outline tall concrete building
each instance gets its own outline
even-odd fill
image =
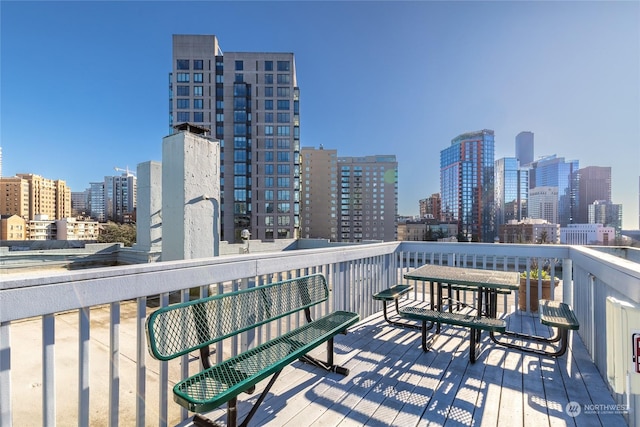
[[[469,241],[494,242],[495,232],[493,211],[494,197],[494,162],[495,158],[493,130],[485,130],[478,131],[462,134],[453,139],[450,146],[440,152],[440,183],[442,203],[442,220],[457,222],[460,238]]]
[[[339,193],[338,240],[345,242],[359,242],[369,240],[396,241],[398,190],[397,178],[398,174],[398,164],[394,155],[375,155],[360,157],[338,157]]]
[[[325,149],[321,145],[319,149],[311,147],[303,147],[301,151],[302,155],[301,206],[301,238],[321,238],[339,242],[338,225],[338,164],[337,149]]]
[[[104,181],[104,199],[106,219],[119,223],[123,223],[130,222],[131,217],[135,211],[136,206],[137,178],[133,173],[128,171],[119,176],[105,176]]]
[[[237,52],[222,52],[215,35],[173,35],[172,70],[170,74],[170,98],[169,125],[172,133],[175,124],[191,123],[211,130],[211,136],[220,140],[221,238],[232,243],[241,241],[241,231],[249,229],[253,239],[298,238],[300,223],[300,137],[299,92],[293,53]]]
[[[36,215],[46,215],[51,218],[56,219],[71,217],[71,192],[65,181],[48,179],[34,174],[19,174],[14,177],[0,178],[0,214],[7,215],[17,215],[22,217],[26,220],[33,220]]]
[[[589,166],[578,170],[578,208],[576,218],[576,223],[589,223],[588,218],[588,207],[596,201],[600,201],[611,202],[611,167]]]
[[[105,201],[105,186],[104,182],[91,182],[89,190],[90,193],[89,198],[89,210],[91,218],[92,218],[100,222],[106,222],[107,220]]]
[[[554,155],[535,161],[530,166],[530,188],[541,187],[557,187],[558,191],[558,223],[564,228],[567,224],[576,223],[579,203],[578,184],[578,176],[579,164],[578,160],[567,161],[562,157],[557,157]]]
[[[552,224],[558,224],[558,187],[536,187],[529,190],[529,194],[528,213],[530,218],[535,219],[542,219]]]
[[[515,143],[516,158],[520,166],[525,166],[533,162],[534,158],[534,134],[529,131],[523,131],[516,136]]]
[[[527,205],[529,188],[528,175],[528,169],[519,167],[517,158],[502,158],[495,161],[495,205],[496,225],[506,224],[513,220],[518,221],[528,216]]]

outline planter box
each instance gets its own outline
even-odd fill
[[[538,310],[539,299],[551,299],[551,279],[542,280],[542,296],[538,297],[538,279],[531,278],[530,281],[530,308],[532,312],[537,312]],[[522,312],[527,310],[526,303],[526,286],[527,278],[520,278],[519,297],[519,308]],[[556,278],[554,282],[554,286],[557,287],[559,283],[559,279]]]

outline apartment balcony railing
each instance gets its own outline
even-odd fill
[[[634,306],[640,305],[640,252],[627,248],[605,252],[591,248],[556,245],[521,245],[409,242],[384,243],[233,256],[92,269],[67,272],[8,275],[0,279],[0,426],[22,425],[25,414],[18,412],[16,403],[33,394],[33,388],[41,388],[42,399],[31,401],[30,424],[55,425],[58,407],[72,400],[77,411],[74,421],[65,419],[65,424],[90,425],[95,408],[96,390],[92,376],[97,371],[104,375],[105,394],[98,396],[107,410],[101,417],[116,426],[123,416],[119,410],[125,400],[135,399],[135,414],[128,414],[127,424],[145,425],[185,419],[188,415],[171,401],[169,363],[148,359],[144,325],[148,311],[171,303],[317,272],[325,273],[333,295],[318,315],[338,309],[357,311],[363,319],[379,311],[381,307],[371,295],[403,280],[402,274],[412,268],[428,263],[510,271],[526,271],[535,266],[548,266],[552,274],[562,279],[562,294],[552,296],[572,305],[580,322],[579,334],[589,354],[607,383],[613,382],[606,376],[612,362],[611,350],[606,348],[614,331],[607,312],[607,296]],[[218,344],[216,350],[218,359],[264,341],[266,333]],[[629,406],[630,425],[640,422],[635,412],[640,409],[640,390],[617,390],[611,386],[614,399]],[[36,357],[41,368],[41,381],[26,385],[20,378],[21,360]],[[108,325],[108,335],[98,338],[108,349],[108,360],[100,360],[89,344],[98,332],[95,326],[104,316]],[[75,345],[70,346],[56,318],[63,313],[72,315]],[[120,368],[125,348],[128,354],[134,354],[135,378],[122,378]],[[37,326],[28,336],[14,334],[26,319]],[[176,368],[184,378],[188,373],[190,357],[185,355]],[[501,297],[499,311],[508,313],[516,302]],[[123,325],[121,312],[134,308],[134,322]],[[150,372],[157,373],[158,382],[148,380]],[[134,391],[122,386],[125,380],[133,384]],[[420,287],[416,285],[414,297],[421,298]],[[527,286],[540,286],[534,279],[529,279]]]

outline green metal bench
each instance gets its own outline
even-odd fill
[[[383,301],[383,313],[385,321],[394,326],[396,326],[413,329],[420,329],[420,326],[416,324],[404,322],[400,322],[390,319],[387,312],[387,302],[394,301],[396,310],[397,313],[399,310],[399,298],[409,293],[413,288],[413,286],[406,284],[398,284],[375,294],[371,297],[375,300]]]
[[[427,326],[427,322],[432,322],[438,324],[447,324],[466,327],[470,328],[470,350],[469,355],[471,363],[475,363],[477,356],[477,349],[480,339],[482,330],[494,332],[504,332],[506,328],[506,323],[504,320],[483,316],[477,316],[455,312],[442,312],[425,308],[410,306],[406,306],[399,309],[400,316],[410,319],[422,321],[422,345],[423,351],[428,351],[438,334],[433,334],[430,340],[427,340],[427,330],[431,328]]]
[[[160,308],[149,316],[146,323],[148,349],[152,356],[159,360],[167,361],[198,350],[203,368],[201,372],[179,382],[173,388],[175,402],[196,413],[193,419],[197,426],[212,426],[212,422],[198,413],[207,412],[227,403],[227,427],[237,426],[237,396],[244,392],[252,393],[257,383],[271,376],[268,384],[241,425],[246,426],[264,399],[283,368],[298,359],[332,372],[348,376],[349,370],[333,363],[333,339],[336,334],[343,333],[360,319],[356,312],[336,311],[316,320],[312,320],[310,308],[327,300],[329,293],[325,277],[320,274],[315,274],[206,298]],[[215,343],[304,310],[307,323],[301,326],[212,366],[209,361],[209,346]],[[306,353],[327,342],[327,361],[317,360]]]
[[[555,328],[555,332],[553,336],[549,337],[545,337],[525,334],[508,331],[502,333],[507,337],[520,339],[525,341],[536,342],[544,344],[551,344],[560,343],[550,350],[531,348],[513,343],[492,335],[491,338],[498,344],[528,352],[546,356],[559,357],[567,351],[569,330],[579,330],[579,322],[573,311],[568,304],[558,301],[541,299],[539,302],[539,316],[542,324]]]

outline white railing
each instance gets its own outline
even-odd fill
[[[137,425],[174,423],[187,417],[187,413],[171,402],[171,385],[188,374],[199,363],[186,356],[176,363],[161,363],[148,358],[144,327],[147,313],[155,307],[208,295],[317,272],[325,273],[332,291],[332,299],[316,315],[337,309],[357,311],[362,319],[377,312],[382,308],[371,296],[376,292],[402,281],[402,274],[412,268],[427,263],[512,271],[525,271],[533,265],[549,265],[552,274],[563,279],[562,294],[554,296],[573,305],[581,323],[580,334],[601,372],[606,372],[606,355],[603,351],[606,335],[604,298],[609,295],[640,304],[640,267],[635,263],[589,249],[557,245],[518,245],[410,242],[391,242],[375,244],[245,255],[105,268],[41,275],[13,276],[0,280],[0,426],[10,426],[20,415],[21,399],[26,398],[22,379],[17,377],[18,365],[23,360],[37,358],[41,368],[41,400],[30,403],[29,423],[54,426],[60,419],[61,407],[72,400],[78,425],[90,425],[97,399],[107,400],[108,412],[100,416],[111,425],[130,424],[134,416]],[[108,362],[99,366],[98,355],[91,343],[96,330],[91,324],[108,307],[108,335],[103,342],[108,348]],[[216,351],[218,360],[269,338],[270,331],[265,329],[254,335],[244,334],[243,339],[217,344]],[[21,331],[22,320],[36,318],[41,341],[29,346],[17,345],[29,340],[24,336],[14,336],[11,331]],[[59,338],[57,319],[63,314],[75,318],[77,341],[70,349],[66,337]],[[75,361],[70,378],[66,378],[57,356],[72,353]],[[135,407],[135,413],[123,418],[121,407]],[[124,363],[133,365],[131,378],[124,374]],[[501,311],[511,311],[510,303],[504,297]],[[132,383],[133,393],[125,391],[124,381]],[[133,307],[132,320],[121,313]],[[64,424],[68,424],[72,415],[65,412]],[[531,278],[527,286],[542,286]],[[420,286],[416,286],[415,297],[421,298]],[[107,390],[104,395],[96,396],[102,386]],[[101,383],[96,386],[96,377],[104,378]],[[290,328],[295,324],[286,324],[279,327]]]

